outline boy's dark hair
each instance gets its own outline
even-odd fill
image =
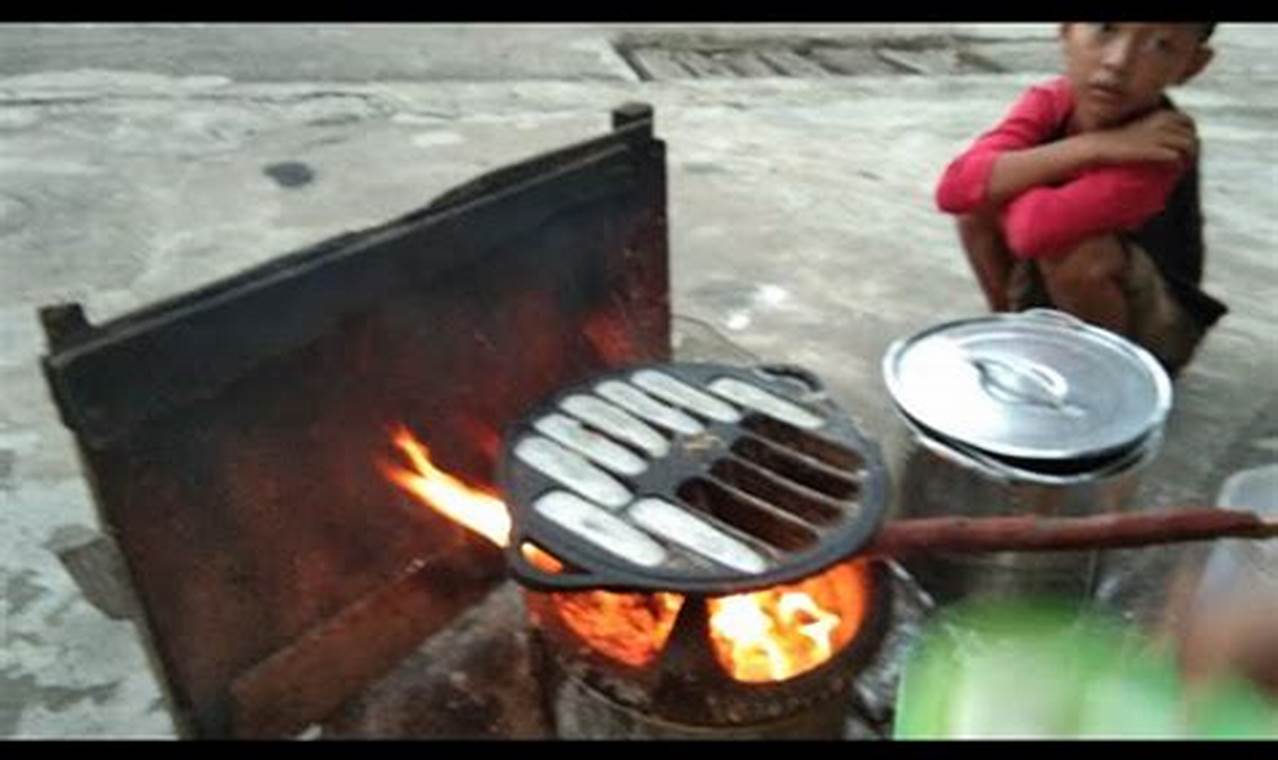
[[[1208,40],[1211,36],[1218,22],[1203,22],[1202,25],[1203,28],[1200,36],[1202,41]]]

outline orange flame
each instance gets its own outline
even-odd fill
[[[786,680],[819,666],[850,641],[859,628],[865,611],[866,579],[864,563],[859,561],[838,565],[828,571],[795,584],[709,600],[711,638],[716,657],[735,679],[745,682],[765,682]]]
[[[624,593],[593,590],[581,592],[553,593],[546,595],[557,618],[595,651],[630,666],[641,667],[655,660],[663,649],[676,621],[684,597],[673,593]],[[565,566],[556,558],[533,544],[521,543],[520,550],[526,560],[542,571],[554,574],[565,572]]]
[[[411,461],[414,471],[384,464],[383,469],[387,477],[430,507],[449,519],[483,536],[501,548],[508,544],[512,521],[504,502],[485,490],[468,485],[459,479],[435,467],[431,461],[428,448],[414,437],[410,431],[402,427],[394,433],[393,442]]]
[[[565,566],[556,558],[533,544],[525,542],[520,545],[520,552],[528,562],[538,569],[551,574],[556,574],[562,572]]]
[[[664,592],[651,593],[623,593],[596,590],[574,593],[556,593],[551,595],[556,612],[565,625],[595,650],[613,659],[634,667],[640,667],[655,661],[664,648],[684,600],[682,595]]]
[[[865,560],[844,563],[799,583],[708,600],[712,648],[718,661],[734,679],[745,682],[771,682],[789,679],[823,664],[854,637],[864,617],[869,582]],[[557,617],[591,648],[620,662],[639,667],[655,661],[664,648],[685,599],[673,593],[620,593],[595,590],[549,594]],[[393,442],[412,462],[412,470],[384,464],[385,475],[432,509],[504,548],[510,541],[511,520],[504,502],[488,491],[469,485],[433,465],[428,448],[403,426],[394,433]],[[548,573],[565,572],[563,562],[530,543],[519,547],[527,560]]]

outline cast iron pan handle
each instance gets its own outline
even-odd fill
[[[807,388],[809,392],[816,394],[824,394],[826,389],[823,383],[815,374],[803,367],[791,364],[761,364],[757,369],[763,372],[780,378],[799,382]]]

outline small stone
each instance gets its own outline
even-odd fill
[[[315,173],[307,164],[299,162],[283,162],[266,166],[263,170],[265,174],[273,179],[282,187],[291,188],[302,186],[311,183],[315,177]]]

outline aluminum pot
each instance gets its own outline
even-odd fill
[[[1067,517],[1129,509],[1143,471],[1161,450],[1164,425],[1171,403],[1171,379],[1149,353],[1122,338],[1053,310],[1034,310],[947,323],[894,342],[883,359],[884,377],[903,425],[895,454],[894,517],[1041,515]],[[1104,555],[1097,551],[1071,552],[1007,552],[974,556],[936,553],[904,562],[924,587],[943,603],[969,596],[1051,595],[1080,602],[1092,597]]]

